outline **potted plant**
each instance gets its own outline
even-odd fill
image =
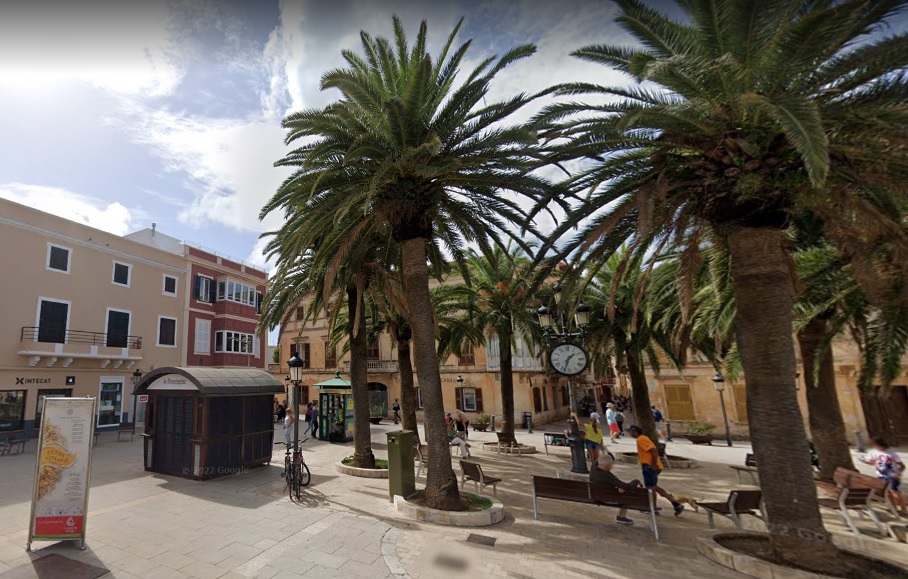
[[[702,421],[688,421],[684,423],[686,433],[684,436],[694,444],[706,444],[711,445],[713,438],[711,432],[717,427],[710,423]]]
[[[481,431],[483,432],[487,430],[491,422],[490,416],[486,414],[481,414],[472,421],[474,431]]]
[[[379,404],[380,405],[372,405],[370,408],[370,422],[373,424],[379,424],[386,416],[386,412],[383,405]]]

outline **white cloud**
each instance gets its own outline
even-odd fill
[[[133,229],[136,221],[143,218],[142,211],[128,208],[118,202],[110,203],[61,188],[19,183],[0,183],[0,197],[117,235],[124,235]]]

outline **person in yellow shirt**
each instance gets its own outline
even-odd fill
[[[650,438],[642,433],[642,429],[636,425],[632,425],[627,430],[636,443],[638,458],[642,470],[644,486],[670,501],[673,507],[675,516],[679,516],[684,510],[684,506],[676,500],[672,494],[658,486],[658,478],[663,468],[657,447]]]
[[[602,448],[603,438],[602,430],[599,425],[599,414],[594,412],[590,414],[589,421],[585,424],[581,421],[577,415],[572,414],[577,423],[583,425],[584,431],[584,446],[588,452],[590,460],[594,463],[597,462]]]

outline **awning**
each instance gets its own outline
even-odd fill
[[[170,367],[161,367],[144,375],[135,390],[135,394],[139,395],[162,391],[197,391],[201,397],[280,393],[285,391],[284,385],[264,370],[249,368]]]
[[[340,371],[337,371],[334,378],[318,383],[313,385],[318,388],[323,389],[351,388],[351,382],[345,380],[340,377]]]

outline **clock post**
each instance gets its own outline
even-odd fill
[[[574,318],[578,331],[570,331],[565,313],[550,310],[545,306],[540,307],[537,312],[546,346],[549,351],[549,363],[557,373],[568,378],[569,388],[569,403],[571,414],[569,421],[572,462],[571,472],[588,474],[586,460],[580,426],[574,418],[578,411],[578,403],[575,390],[574,378],[588,368],[590,358],[584,347],[587,335],[586,330],[589,323],[590,306],[580,303],[575,309]],[[561,300],[561,285],[557,284],[554,289],[556,309]]]

